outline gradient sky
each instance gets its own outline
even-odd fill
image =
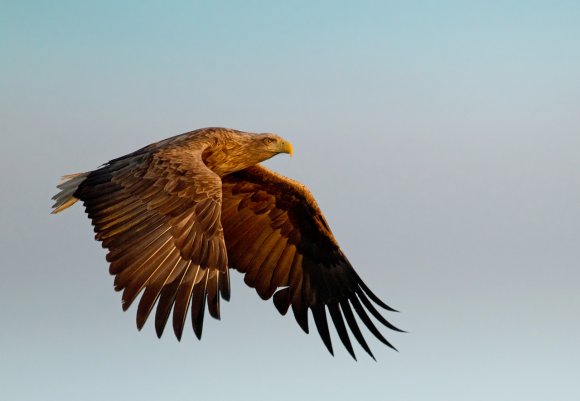
[[[8,400],[198,399],[265,400],[308,400],[575,401],[580,399],[580,265],[580,1],[357,1],[237,1],[2,1],[0,16],[0,166],[2,173],[0,220],[0,304],[0,398]],[[294,143],[295,157],[277,156],[266,165],[309,185],[354,267],[376,293],[403,313],[387,316],[409,334],[384,331],[401,352],[394,352],[366,335],[379,362],[371,361],[358,346],[359,362],[353,362],[334,334],[336,357],[331,357],[316,334],[304,335],[291,317],[280,317],[271,302],[263,302],[235,273],[232,278],[232,302],[222,305],[222,322],[207,318],[201,343],[188,330],[180,343],[169,335],[158,341],[150,321],[140,333],[135,326],[135,309],[123,314],[100,246],[80,205],[58,216],[48,215],[56,184],[62,174],[93,169],[106,161],[163,138],[204,126],[225,126],[250,131],[278,133]]]

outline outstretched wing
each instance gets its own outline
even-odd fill
[[[308,334],[308,308],[312,311],[315,324],[322,339],[329,351],[333,353],[326,314],[327,310],[342,342],[351,355],[356,359],[345,322],[356,339],[369,355],[374,358],[363,336],[355,318],[355,313],[370,331],[383,343],[394,348],[382,335],[369,317],[369,313],[388,328],[399,331],[380,314],[372,302],[387,310],[395,311],[374,295],[357,274],[341,250],[314,199],[305,187],[258,165],[233,173],[222,178],[222,221],[230,265],[245,274],[245,282],[256,290],[264,300],[273,296],[275,305],[281,314],[285,315],[291,305],[297,323]]]
[[[123,308],[125,311],[144,289],[137,311],[137,327],[141,329],[156,303],[155,325],[157,334],[161,336],[172,309],[174,333],[181,338],[188,309],[191,303],[192,325],[197,336],[201,338],[206,298],[210,314],[217,319],[220,315],[219,298],[229,299],[229,278],[227,256],[221,222],[221,179],[204,165],[200,151],[165,146],[160,148],[149,147],[113,161],[89,174],[74,195],[83,202],[95,228],[96,237],[108,251],[107,259],[110,263],[110,273],[115,275],[115,289],[122,292]]]

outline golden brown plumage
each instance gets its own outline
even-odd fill
[[[284,315],[291,308],[300,327],[308,334],[308,308],[312,313],[317,329],[328,350],[333,353],[326,313],[327,309],[342,342],[351,355],[355,357],[345,323],[366,352],[373,356],[358,326],[354,313],[379,340],[392,347],[377,329],[367,312],[387,327],[400,331],[380,315],[373,303],[393,312],[364,284],[342,252],[313,197],[304,186],[257,164],[279,153],[293,153],[289,142],[273,134],[253,134],[222,128],[206,128],[180,135],[152,144],[125,156],[118,158],[91,172],[65,176],[52,213],[58,213],[81,199],[95,228],[96,237],[109,251],[107,255],[111,274],[115,275],[115,289],[121,292],[125,311],[142,291],[137,311],[137,327],[141,329],[156,303],[155,326],[157,334],[161,336],[172,310],[173,328],[177,338],[181,337],[189,308],[195,334],[201,339],[206,302],[211,316],[220,318],[220,298],[230,300],[229,267],[245,273],[245,282],[264,299],[273,297],[276,308]]]

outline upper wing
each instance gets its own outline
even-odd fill
[[[82,200],[95,228],[96,237],[108,251],[107,259],[110,263],[110,273],[115,275],[115,289],[123,291],[123,309],[127,309],[144,288],[137,312],[137,324],[140,330],[158,300],[155,322],[157,334],[161,335],[173,307],[173,327],[177,338],[181,337],[188,308],[191,302],[192,321],[196,336],[201,337],[206,298],[210,315],[219,319],[219,293],[225,299],[229,299],[229,279],[227,256],[221,222],[221,179],[206,167],[201,158],[201,151],[184,152],[174,148],[146,149],[115,160],[88,175],[74,196]]]
[[[401,331],[388,322],[377,310],[371,301],[388,310],[394,311],[374,295],[357,274],[341,250],[314,199],[305,187],[259,165],[222,177],[222,221],[230,265],[245,274],[245,282],[256,290],[264,300],[274,296],[274,303],[281,314],[285,314],[291,305],[298,324],[308,333],[308,308],[312,311],[313,317],[319,333],[329,351],[333,354],[326,313],[327,309],[343,344],[354,358],[355,356],[344,321],[345,319],[351,332],[363,348],[374,358],[358,326],[352,308],[371,332],[383,343],[394,348],[381,334],[371,320],[367,311],[383,324],[393,330]]]

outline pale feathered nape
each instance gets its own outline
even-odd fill
[[[61,191],[51,198],[56,201],[54,202],[52,214],[58,213],[66,209],[71,206],[79,200],[73,196],[76,191],[81,183],[86,179],[88,173],[78,173],[63,176],[61,182],[57,186]]]

